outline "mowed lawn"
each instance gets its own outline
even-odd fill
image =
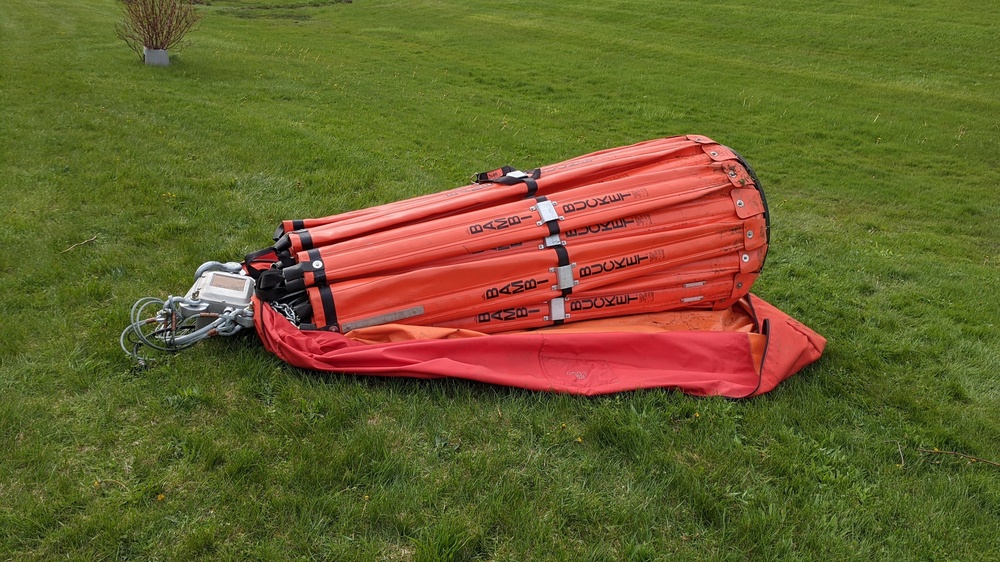
[[[0,560],[139,560],[284,559],[325,560],[1000,559],[1000,23],[1000,4],[967,1],[883,1],[435,0],[215,0],[197,7],[204,19],[166,69],[145,67],[113,32],[120,8],[111,0],[3,0],[0,11]],[[772,244],[755,292],[830,339],[825,357],[766,396],[746,401],[696,398],[661,389],[587,399],[452,381],[319,375],[291,368],[266,353],[253,336],[207,342],[138,371],[117,344],[136,298],[184,293],[201,262],[234,260],[267,245],[278,220],[326,215],[463,185],[472,173],[508,164],[530,168],[645,139],[695,133],[740,150],[762,179],[772,214]]]

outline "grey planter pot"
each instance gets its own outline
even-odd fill
[[[146,65],[157,66],[168,66],[169,64],[168,52],[164,49],[149,49],[145,47],[143,49],[144,60]]]

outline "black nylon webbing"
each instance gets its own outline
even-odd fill
[[[326,274],[325,267],[315,268],[313,266],[313,262],[318,261],[322,262],[321,253],[319,249],[312,249],[307,251],[307,255],[309,260],[309,271],[313,272],[315,285],[321,285],[326,284]]]
[[[571,265],[571,263],[568,251],[565,246],[559,245],[551,247],[556,252],[558,261],[558,267],[562,267]],[[572,292],[572,287],[568,287],[561,290],[563,297],[570,295]]]
[[[262,260],[268,264],[265,269],[259,269],[253,266],[254,263],[265,256],[271,255],[275,252],[273,248],[266,248],[246,254],[243,263],[249,275],[255,280],[262,274],[260,272],[270,268],[270,260]]]
[[[558,235],[560,231],[558,220],[550,220],[545,223],[548,229],[548,236]],[[545,196],[538,196],[540,197],[535,197],[535,201],[539,203],[548,200]]]
[[[327,326],[337,326],[337,317],[334,299],[332,291],[328,285],[320,285],[318,290],[323,308],[325,318]]]
[[[558,259],[558,264],[560,267],[570,265],[570,260],[568,252],[565,246],[559,245],[551,248],[556,252]]]
[[[526,196],[529,198],[534,197],[538,190],[538,184],[534,179],[530,178],[523,178],[524,183],[527,185],[528,189]]]
[[[503,167],[493,170],[472,175],[472,183],[489,183],[515,170],[512,166],[503,166]]]
[[[300,243],[303,249],[310,249],[314,247],[312,239],[311,234],[308,230],[301,230],[294,233],[298,235]]]
[[[568,251],[565,247],[566,246],[558,245],[551,248],[556,252],[558,260],[558,266],[560,267],[569,266],[571,263]],[[564,298],[572,293],[572,287],[569,287],[562,289],[560,298]],[[553,320],[552,325],[561,325],[565,323],[563,319],[558,320]]]
[[[526,194],[526,198],[534,197],[538,190],[537,180],[541,175],[540,169],[535,169],[528,173],[523,177],[517,177],[505,175],[493,180],[493,183],[497,183],[505,185],[514,185],[518,183],[525,183],[528,189]]]
[[[256,280],[254,289],[257,297],[264,301],[276,301],[285,296],[284,280],[280,272],[275,269],[269,269],[260,273]]]

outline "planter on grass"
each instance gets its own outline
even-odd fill
[[[200,17],[190,0],[120,0],[124,19],[116,25],[116,33],[140,58],[148,66],[169,66],[168,50],[179,48],[186,33],[192,29]]]
[[[169,62],[168,51],[165,49],[152,49],[143,47],[143,57],[146,65],[155,66],[168,66]]]

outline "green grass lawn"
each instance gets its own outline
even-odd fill
[[[0,20],[0,560],[328,559],[332,560],[999,559],[1000,467],[976,460],[1000,460],[1000,6],[974,1],[723,1],[357,0],[349,4],[321,1],[215,0],[198,8],[205,18],[167,68],[144,67],[112,30],[120,14],[113,0],[3,0]],[[253,336],[207,342],[138,373],[117,344],[131,305],[138,297],[184,293],[202,261],[236,259],[267,244],[278,220],[330,214],[462,185],[472,173],[506,164],[529,168],[645,139],[691,133],[704,134],[743,153],[763,181],[773,216],[770,256],[754,291],[829,338],[826,356],[766,396],[747,401],[692,398],[665,390],[593,398],[561,396],[463,382],[323,376],[290,368],[265,352]]]

